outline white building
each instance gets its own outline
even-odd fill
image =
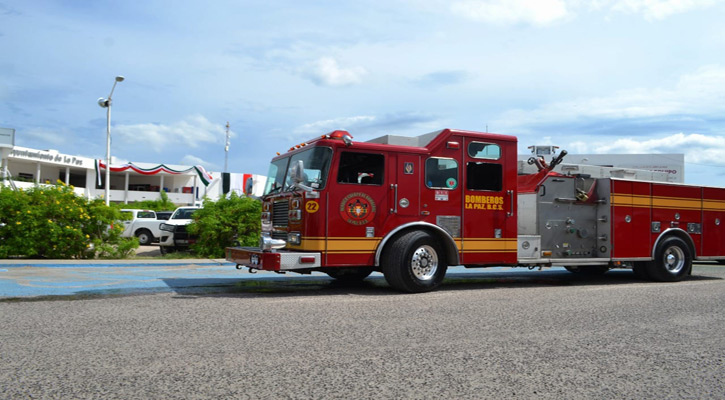
[[[243,194],[244,184],[249,177],[253,177],[255,182],[253,194],[261,196],[266,178],[262,176],[248,174],[209,172],[200,166],[187,166],[132,162],[124,164],[116,164],[112,159],[110,177],[110,202],[126,204],[130,202],[159,199],[162,191],[166,192],[170,201],[178,205],[192,205],[201,202],[205,195],[213,201],[232,191]],[[55,184],[58,180],[74,187],[77,194],[89,198],[102,198],[105,194],[105,161],[90,158],[59,153],[55,150],[40,150],[16,146],[12,147],[3,162],[14,186],[21,188],[31,187],[37,184]]]

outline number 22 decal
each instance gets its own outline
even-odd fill
[[[319,203],[315,201],[308,201],[305,205],[305,210],[309,213],[314,213],[318,211],[319,207]]]

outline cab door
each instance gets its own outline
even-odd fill
[[[386,177],[386,167],[390,162],[386,153],[361,151],[352,149],[340,151],[334,160],[335,166],[332,170],[328,186],[326,204],[327,204],[326,231],[324,237],[326,252],[326,266],[364,265],[374,265],[375,252],[380,241],[381,228],[389,214],[389,187],[392,180]]]
[[[462,263],[468,265],[474,265],[504,263],[515,263],[517,259],[516,192],[517,155],[515,142],[497,140],[493,138],[476,138],[464,137],[463,172],[462,198],[463,218]]]

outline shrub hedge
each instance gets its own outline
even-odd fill
[[[72,186],[67,186],[59,182],[56,186],[36,186],[30,189],[16,191],[4,186],[0,187],[0,258],[19,257],[64,259],[71,258],[126,258],[139,246],[137,238],[120,238],[124,226],[121,222],[123,218],[118,208],[106,206],[102,199],[89,200],[74,193]]]
[[[224,249],[229,246],[239,245],[246,246],[258,245],[261,228],[261,202],[233,193],[227,198],[221,198],[217,201],[205,200],[202,208],[194,212],[194,220],[187,228],[190,234],[197,236],[197,242],[191,246],[192,251],[203,257],[219,258],[224,257]]]

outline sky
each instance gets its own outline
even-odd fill
[[[357,141],[389,134],[413,136],[446,128],[493,132],[518,136],[520,154],[530,145],[555,145],[574,153],[685,153],[685,183],[725,187],[725,0],[399,0],[372,1],[178,0],[115,1],[101,0],[0,0],[0,127],[16,129],[16,145],[102,159],[106,150],[106,111],[98,106],[97,99],[108,96],[117,74],[126,77],[114,90],[111,116],[112,154],[120,164],[127,161],[203,166],[212,171],[224,170],[226,123],[230,123],[229,172],[263,174],[275,153],[336,129],[347,129]]]

